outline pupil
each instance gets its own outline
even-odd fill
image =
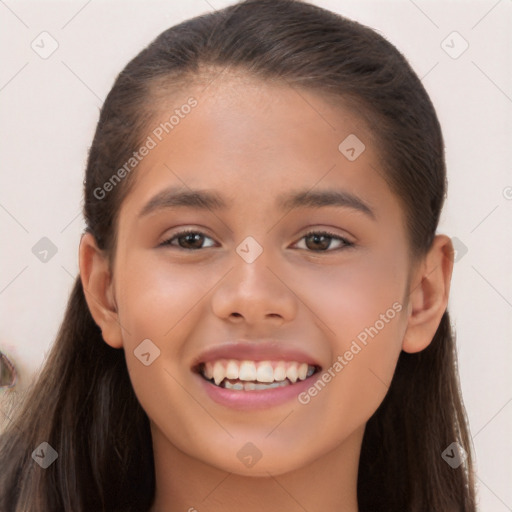
[[[184,236],[187,245],[188,244],[194,244],[194,242],[201,242],[202,237],[203,236],[197,233],[190,233]]]
[[[327,249],[329,247],[330,243],[327,236],[323,235],[314,234],[309,236],[310,240],[312,238],[314,242],[314,244],[321,244],[321,248],[323,249]],[[322,238],[324,239],[324,243],[323,244],[318,240]]]

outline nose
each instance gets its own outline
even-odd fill
[[[212,308],[215,315],[222,319],[237,323],[246,323],[256,327],[259,323],[274,323],[278,325],[292,321],[295,317],[298,305],[296,296],[292,289],[293,285],[283,271],[278,268],[275,263],[271,266],[264,253],[250,264],[235,254],[234,261],[234,267],[216,289],[212,297]]]

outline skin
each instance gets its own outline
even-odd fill
[[[80,247],[80,269],[88,304],[107,344],[123,349],[134,390],[150,420],[155,459],[156,497],[152,512],[199,511],[291,511],[315,510],[357,512],[357,471],[364,427],[387,393],[401,350],[418,352],[430,344],[447,304],[453,263],[450,238],[438,234],[428,254],[418,261],[410,261],[403,209],[379,173],[377,148],[360,118],[340,105],[335,108],[313,93],[232,76],[218,81],[203,92],[199,88],[186,91],[198,99],[198,106],[138,165],[135,185],[121,205],[118,227],[118,242],[112,269],[90,234],[83,235]],[[191,368],[192,361],[204,350],[228,340],[272,338],[313,355],[324,371],[346,352],[359,333],[376,322],[396,302],[403,307],[322,390],[305,405],[294,399],[284,404],[257,411],[239,411],[214,403],[204,392]],[[162,208],[139,218],[140,209],[156,194],[169,186],[216,190],[233,204],[225,212],[190,208]],[[349,207],[334,206],[283,211],[276,206],[276,197],[286,191],[301,189],[342,189],[358,196],[374,210],[375,218]],[[338,149],[338,144],[353,132],[367,147],[355,161],[349,161]],[[262,254],[250,265],[235,250],[250,235],[264,248]],[[160,349],[160,356],[145,367],[133,352],[147,337]],[[263,457],[253,466],[247,468],[236,454],[248,441],[255,445]],[[187,227],[204,233],[203,243],[174,238],[173,246],[158,245]],[[355,244],[348,248],[335,238],[318,242],[304,237],[309,231],[327,230]],[[186,101],[186,96],[162,107],[162,117]]]

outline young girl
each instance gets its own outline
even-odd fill
[[[397,49],[371,29],[316,6],[297,0],[249,0],[168,28],[123,69],[105,101],[87,162],[84,211],[87,227],[80,244],[80,271],[58,336],[43,369],[1,438],[0,511],[88,511],[277,511],[374,512],[475,511],[475,494],[470,439],[458,383],[455,350],[447,308],[454,253],[449,236],[435,233],[446,191],[443,138],[435,110],[420,80]]]

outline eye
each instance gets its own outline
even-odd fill
[[[306,247],[298,247],[312,250],[314,252],[330,252],[326,250],[331,248],[332,240],[338,241],[340,245],[337,249],[342,249],[355,246],[354,244],[345,238],[326,231],[312,231],[305,234],[301,239],[306,241],[305,243]],[[190,230],[186,230],[177,233],[170,238],[158,245],[163,246],[177,246],[173,241],[178,241],[177,248],[185,250],[196,250],[204,248],[203,244],[205,239],[213,240],[200,231]],[[211,247],[216,244],[212,244],[205,247]]]
[[[197,250],[203,248],[201,246],[205,238],[211,238],[202,233],[198,231],[191,230],[188,230],[177,233],[170,238],[158,245],[163,246],[177,246],[172,242],[178,239],[178,248],[186,250]]]
[[[350,247],[354,247],[354,243],[341,236],[329,232],[323,231],[312,231],[305,234],[301,239],[305,239],[306,249],[310,249],[314,252],[329,252],[325,250],[330,248],[332,240],[337,240],[342,245],[336,249],[340,249],[339,250]]]

